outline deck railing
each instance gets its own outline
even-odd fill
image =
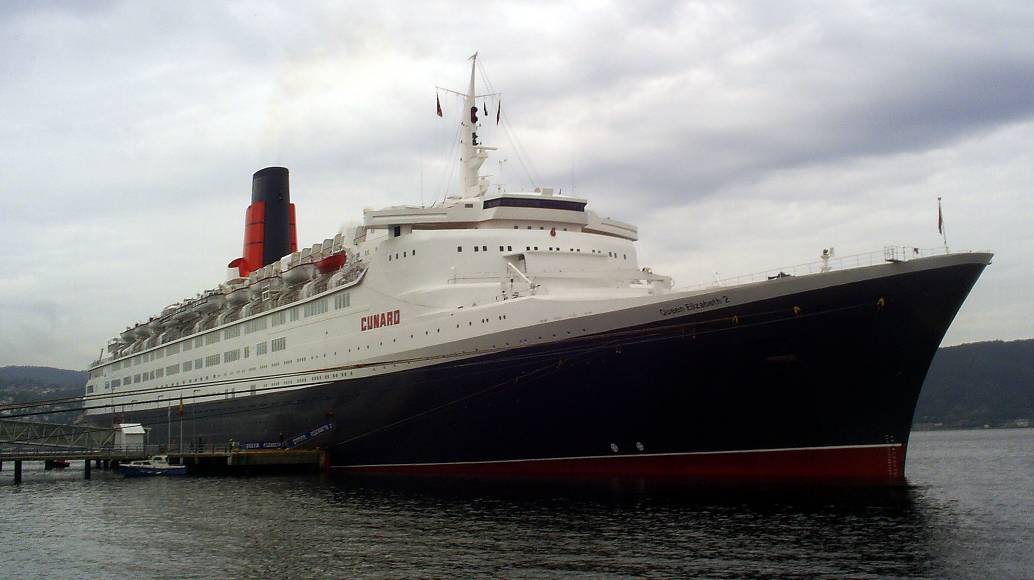
[[[925,248],[902,246],[886,246],[883,250],[838,257],[831,257],[827,260],[821,260],[776,268],[725,278],[718,278],[709,282],[676,287],[672,291],[687,291],[734,286],[774,279],[787,276],[798,276],[877,265],[888,262],[903,262],[924,257],[949,254],[946,247]]]

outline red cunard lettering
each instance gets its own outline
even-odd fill
[[[361,317],[361,331],[365,331],[382,327],[396,325],[400,324],[400,310],[394,310],[367,316]]]

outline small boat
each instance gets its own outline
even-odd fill
[[[133,461],[127,464],[123,464],[119,466],[120,471],[127,477],[136,476],[187,475],[187,467],[184,465],[174,465],[168,463],[168,457],[164,455],[157,455],[144,460]]]

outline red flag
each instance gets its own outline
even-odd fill
[[[501,100],[497,103],[497,107],[496,124],[498,125],[500,121],[501,107]]]
[[[442,117],[443,117],[443,113],[442,108],[440,102],[439,96],[436,93],[436,108],[437,116]]]
[[[183,401],[181,396],[178,409],[178,413],[181,418],[184,414],[184,406]]]
[[[938,197],[938,232],[943,235],[943,218],[941,206],[941,199],[942,198]]]

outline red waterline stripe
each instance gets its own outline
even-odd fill
[[[332,466],[334,470],[356,473],[494,476],[645,477],[702,479],[790,479],[903,481],[903,446],[899,444],[882,445],[822,447],[794,449],[763,450],[645,455],[626,455],[475,462],[341,466]]]

